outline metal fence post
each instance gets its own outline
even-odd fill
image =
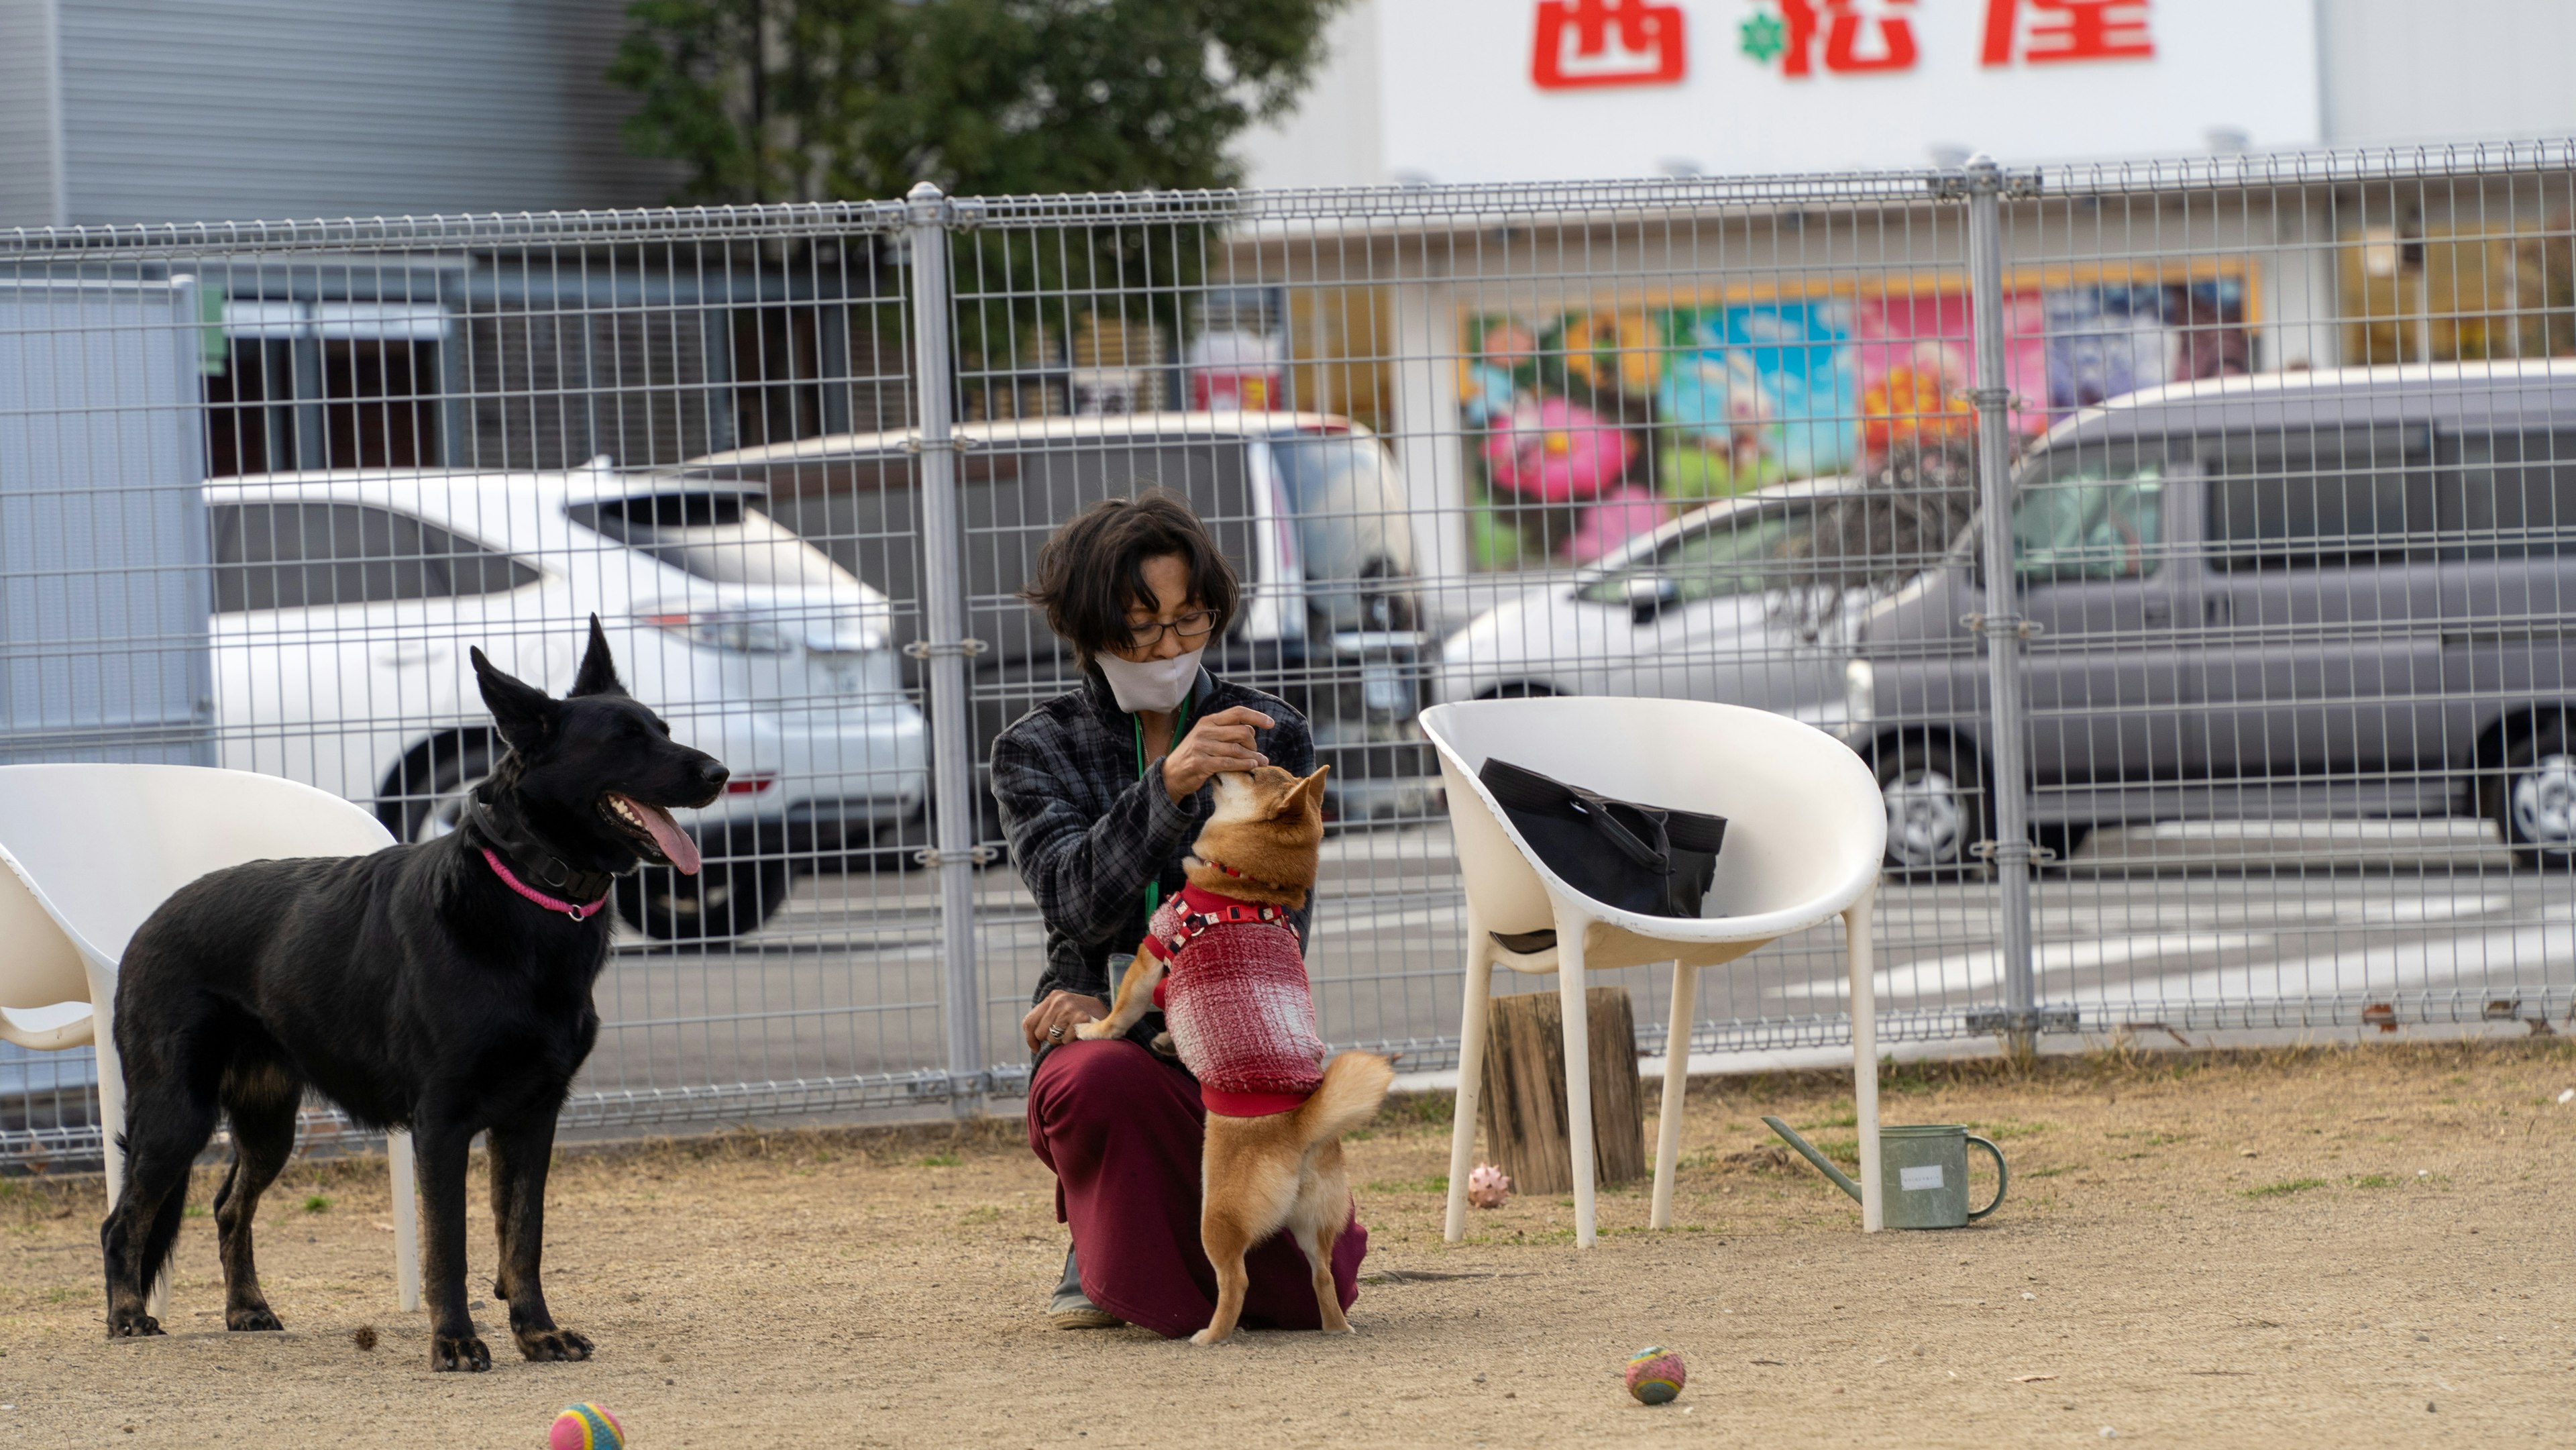
[[[1988,650],[1991,860],[2000,885],[1999,938],[2005,993],[2000,1029],[2009,1053],[2025,1057],[2035,1049],[2037,1025],[2033,971],[2029,840],[2024,797],[2027,767],[2021,655],[2027,624],[2020,616],[2011,531],[2013,495],[2009,462],[2009,428],[2000,201],[2012,183],[1990,155],[1979,153],[1966,164],[1971,320],[1976,361],[1979,490],[1986,583],[1978,621]]]
[[[973,869],[985,855],[976,842],[975,780],[966,663],[984,647],[966,636],[967,616],[962,550],[963,517],[956,477],[956,445],[952,430],[952,326],[949,279],[949,203],[939,188],[925,180],[908,192],[909,220],[906,229],[913,325],[913,371],[920,473],[923,631],[909,652],[927,662],[935,844],[923,854],[939,885],[948,1081],[952,1109],[960,1117],[978,1113],[989,1086],[980,1030],[982,1006],[973,928]]]

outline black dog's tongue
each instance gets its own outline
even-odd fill
[[[669,863],[683,875],[696,875],[701,867],[701,857],[695,842],[680,828],[666,809],[620,794],[612,794],[614,798],[642,822]]]

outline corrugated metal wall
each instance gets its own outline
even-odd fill
[[[0,223],[40,225],[57,221],[55,107],[53,45],[55,0],[0,0]]]
[[[210,765],[215,763],[207,591],[202,428],[199,411],[200,303],[192,282],[0,280],[0,577],[0,657],[0,762],[101,761]]]
[[[624,28],[624,0],[57,0],[71,223],[575,208],[652,204],[667,197],[675,171],[628,155],[617,132],[629,101],[602,78]],[[49,218],[8,207],[0,223],[41,223]]]

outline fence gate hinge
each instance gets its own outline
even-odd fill
[[[955,860],[963,860],[976,867],[988,865],[999,857],[999,851],[991,846],[979,845],[962,852],[950,853],[936,847],[926,848],[915,852],[912,859],[928,868],[936,869]]]
[[[2029,842],[2026,846],[2027,858],[2034,865],[2046,865],[2055,863],[2059,858],[2055,849]],[[1973,842],[1968,848],[1968,854],[1974,859],[1991,862],[1996,858],[2000,843],[1990,839]]]
[[[950,1074],[931,1071],[915,1075],[908,1085],[908,1096],[915,1101],[955,1100],[991,1094],[995,1086],[994,1074],[989,1071]]]
[[[1944,200],[1962,200],[1981,193],[1990,192],[2007,200],[2032,200],[2044,194],[2043,182],[2039,172],[2010,173],[1997,168],[1972,168],[1966,171],[1934,175],[1928,179],[1930,193],[1936,198]]]
[[[989,647],[985,641],[969,637],[951,642],[912,641],[903,646],[902,653],[908,658],[925,661],[940,656],[957,656],[976,659],[986,653]]]
[[[2080,1011],[2074,1008],[2042,1007],[2029,1009],[1995,1009],[1973,1010],[1964,1014],[1963,1025],[1971,1035],[1999,1035],[2018,1032],[2075,1034],[2080,1031]]]
[[[2026,640],[2038,637],[2045,632],[2043,625],[2036,621],[2009,614],[1990,615],[1979,613],[1969,613],[1960,617],[1960,624],[1969,631],[1981,634],[1998,633],[2009,633]]]

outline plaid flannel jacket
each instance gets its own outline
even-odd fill
[[[990,778],[1014,861],[1045,916],[1047,964],[1031,1001],[1060,988],[1108,1000],[1114,990],[1106,961],[1112,953],[1132,952],[1147,930],[1145,886],[1159,879],[1166,901],[1186,884],[1181,865],[1212,807],[1209,785],[1178,805],[1170,798],[1157,760],[1139,778],[1134,717],[1119,709],[1105,681],[1094,672],[1081,687],[1039,705],[995,738]],[[1273,764],[1302,774],[1312,771],[1314,751],[1308,723],[1285,703],[1267,694],[1216,679],[1202,669],[1194,688],[1189,727],[1225,709],[1248,705],[1274,720],[1274,728],[1256,733],[1256,746]],[[1306,935],[1307,909],[1292,915],[1301,943]]]

